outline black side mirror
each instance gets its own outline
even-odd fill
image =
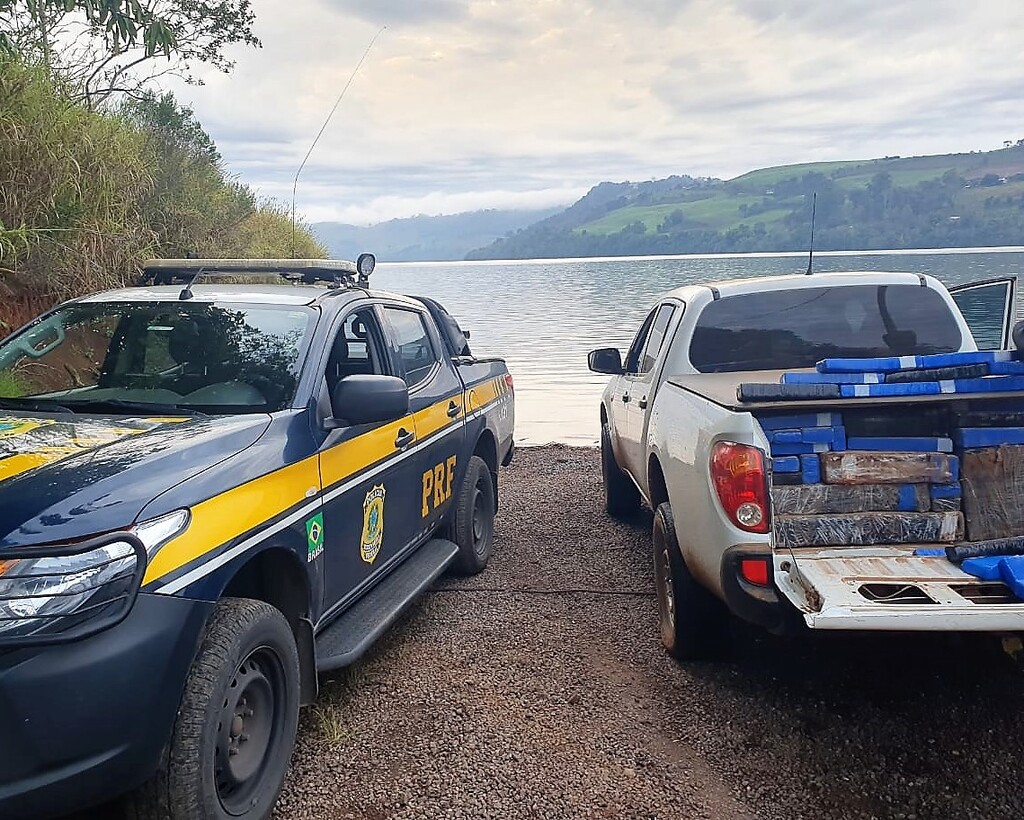
[[[1015,323],[1012,330],[1012,339],[1014,347],[1018,350],[1024,351],[1024,320]]]
[[[620,351],[615,348],[604,348],[591,351],[588,356],[588,365],[590,370],[599,373],[614,375],[619,375],[623,373],[623,368]]]
[[[407,415],[409,411],[409,393],[407,385],[402,379],[390,376],[362,374],[345,376],[338,381],[331,396],[331,401],[333,417],[325,421],[325,428],[332,429],[355,425],[393,421]]]

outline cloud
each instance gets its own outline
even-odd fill
[[[302,211],[308,222],[337,221],[352,224],[373,224],[391,219],[424,215],[439,215],[491,209],[539,210],[556,206],[567,206],[586,193],[586,188],[553,188],[527,191],[483,190],[451,193],[437,191],[418,196],[388,195],[376,197],[366,202],[337,206],[324,203],[303,207]]]
[[[845,0],[841,3],[812,3],[805,0],[529,0],[430,0],[413,4],[398,0],[254,0],[262,51],[239,51],[233,76],[207,75],[205,87],[176,87],[211,131],[232,171],[267,194],[290,197],[292,177],[370,39],[384,22],[388,24],[318,144],[300,180],[300,207],[310,214],[336,213],[358,222],[454,207],[501,207],[510,200],[550,203],[554,192],[582,191],[603,180],[645,179],[679,173],[727,177],[768,164],[992,148],[1019,134],[1019,100],[1024,90],[1018,56],[1024,21],[1015,4],[986,0],[968,6],[952,0]]]

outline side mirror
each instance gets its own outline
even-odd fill
[[[588,366],[591,371],[604,374],[619,375],[623,373],[623,368],[620,351],[615,348],[604,348],[591,351],[588,356]]]
[[[1015,323],[1012,330],[1012,339],[1014,347],[1018,350],[1024,351],[1024,320]]]
[[[407,385],[402,379],[390,376],[361,374],[345,376],[338,381],[331,396],[331,401],[333,417],[325,421],[325,428],[330,429],[365,424],[393,421],[407,415],[409,411],[409,393]]]

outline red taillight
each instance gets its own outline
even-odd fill
[[[752,584],[760,586],[770,586],[768,561],[766,559],[758,558],[756,559],[742,559],[740,563],[740,573],[743,579]]]
[[[728,442],[718,442],[713,447],[710,465],[711,479],[719,499],[727,515],[736,526],[748,532],[769,533],[770,515],[767,481],[763,452],[756,447]]]
[[[505,384],[507,388],[510,393],[514,392],[514,384],[512,374],[506,373],[504,377]]]

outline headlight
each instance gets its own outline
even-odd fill
[[[149,557],[153,556],[156,551],[171,539],[187,529],[190,519],[189,509],[181,509],[134,526],[129,530],[141,540]]]
[[[72,640],[112,626],[125,617],[133,604],[147,564],[147,557],[189,525],[188,510],[180,510],[135,526],[127,533],[115,533],[66,547],[20,549],[1,553],[0,568],[0,647],[6,644],[51,643]]]

